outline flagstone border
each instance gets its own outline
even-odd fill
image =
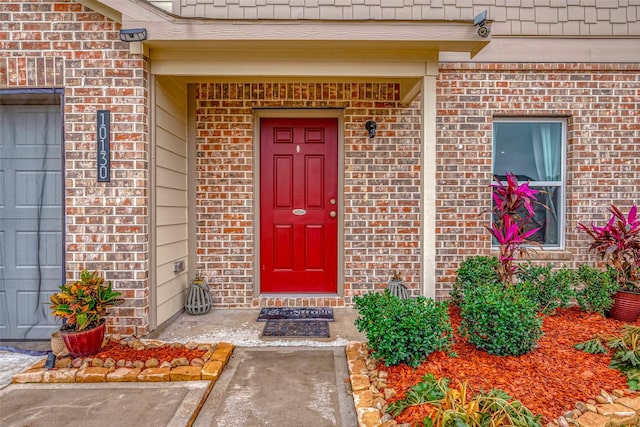
[[[155,382],[178,381],[217,380],[232,354],[234,348],[233,344],[221,342],[216,344],[208,344],[211,349],[203,358],[203,366],[154,367],[146,368],[111,367],[111,368],[90,366],[78,368],[70,367],[58,367],[47,370],[44,366],[47,358],[40,360],[24,371],[14,375],[12,379],[12,384],[43,383],[91,383],[114,382]]]

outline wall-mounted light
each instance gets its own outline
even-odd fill
[[[142,28],[143,29],[124,29],[120,30],[120,40],[124,42],[139,42],[143,41],[147,39],[147,33],[146,29]]]
[[[365,128],[368,132],[369,136],[369,138],[373,138],[375,136],[377,127],[377,123],[373,120],[367,120],[365,124]]]
[[[474,26],[478,26],[478,35],[484,38],[488,37],[491,28],[486,26],[487,16],[487,11],[485,10],[475,16],[474,21]]]

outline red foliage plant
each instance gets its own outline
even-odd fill
[[[632,288],[629,290],[635,290],[640,287],[638,270],[640,266],[640,217],[637,213],[637,206],[632,206],[626,217],[620,209],[613,205],[609,209],[612,215],[605,227],[599,227],[592,224],[588,226],[579,222],[578,227],[592,238],[592,242],[588,250],[594,251],[616,271],[618,284],[625,288]]]
[[[532,243],[526,240],[538,231],[540,227],[524,230],[534,215],[533,204],[539,203],[535,196],[540,191],[529,188],[528,183],[519,184],[515,175],[507,172],[506,177],[506,185],[496,177],[495,182],[491,184],[492,189],[494,220],[491,227],[486,227],[498,243],[500,247],[499,259],[500,265],[498,270],[502,283],[506,285],[513,285],[513,278],[516,268],[514,263],[516,255],[523,256],[530,250],[524,245]]]

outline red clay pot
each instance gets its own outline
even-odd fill
[[[640,314],[640,294],[626,291],[618,291],[613,296],[614,304],[608,313],[608,317],[617,320],[627,322],[635,322]]]
[[[74,357],[84,357],[98,353],[100,350],[104,339],[106,328],[106,322],[103,321],[99,326],[94,328],[77,332],[73,331],[61,331],[61,335],[70,354]]]

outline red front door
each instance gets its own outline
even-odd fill
[[[260,208],[261,212],[260,246],[261,254],[261,293],[337,293],[337,183],[338,119],[310,118],[283,119],[279,118],[262,118],[261,123]]]

